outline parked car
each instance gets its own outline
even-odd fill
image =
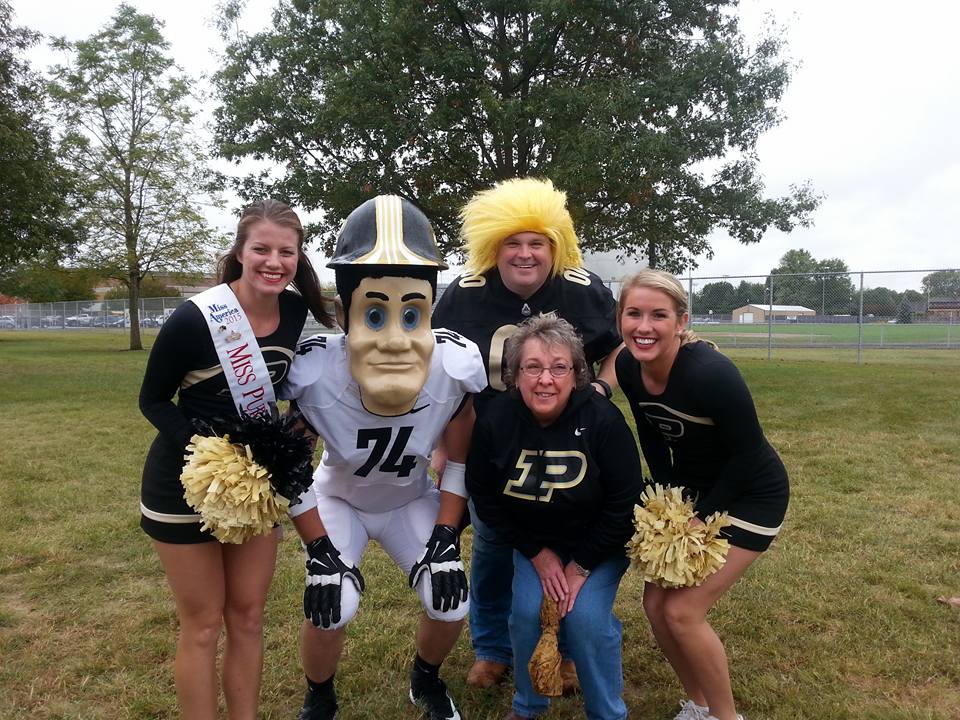
[[[49,315],[41,317],[40,322],[40,327],[63,327],[65,323],[65,319],[60,315]]]
[[[96,317],[85,314],[81,314],[79,315],[69,316],[65,318],[65,325],[68,327],[91,327]]]
[[[17,327],[17,323],[14,317],[5,315],[0,317],[0,329],[14,329]]]

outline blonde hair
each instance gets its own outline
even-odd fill
[[[649,288],[663,292],[669,296],[673,302],[678,317],[688,313],[689,309],[689,302],[687,293],[678,279],[670,273],[650,268],[645,268],[622,281],[618,304],[617,319],[619,328],[627,296],[635,288]],[[702,341],[707,343],[716,348],[716,344],[708,340],[701,340],[687,325],[681,333],[681,346],[695,342]]]
[[[519,178],[504,181],[487,190],[477,193],[461,210],[461,236],[465,241],[468,254],[466,268],[467,274],[480,274],[496,266],[496,258],[502,242],[509,236],[522,232],[534,232],[546,236],[551,244],[553,260],[551,272],[554,276],[568,269],[582,267],[582,258],[572,220],[566,206],[566,194],[555,188],[549,179]]]

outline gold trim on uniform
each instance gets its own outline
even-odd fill
[[[638,406],[643,408],[650,407],[658,407],[664,409],[674,416],[694,423],[711,426],[716,425],[711,417],[704,417],[694,416],[681,412],[661,403],[653,402],[637,402]]]
[[[185,375],[180,385],[181,390],[185,389],[223,373],[222,365],[219,364],[206,368],[192,370]],[[286,356],[288,361],[280,361],[276,360],[265,364],[272,380],[275,379],[277,368],[273,366],[280,364],[285,364],[288,368],[294,357],[294,352],[286,347],[274,346],[267,346],[260,348],[262,353],[269,351],[274,351]]]

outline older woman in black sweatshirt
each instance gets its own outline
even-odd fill
[[[628,715],[622,698],[621,627],[611,608],[627,563],[623,546],[631,534],[632,509],[642,485],[638,451],[632,434],[619,410],[589,385],[589,374],[581,342],[568,322],[548,313],[524,321],[509,342],[506,358],[509,391],[494,399],[476,426],[467,466],[467,485],[481,519],[509,539],[515,549],[510,633],[514,656],[516,688],[509,719],[533,718],[547,710],[549,700],[533,690],[527,666],[540,634],[539,609],[544,593],[558,602],[568,648],[578,669],[588,719],[595,720],[620,720]]]

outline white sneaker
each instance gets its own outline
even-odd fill
[[[681,708],[680,712],[675,716],[674,720],[706,720],[709,711],[708,707],[698,705],[691,698],[680,702]]]
[[[719,720],[715,716],[708,714],[703,715],[703,720]],[[736,717],[737,720],[745,720],[743,716],[741,714],[737,714]]]

